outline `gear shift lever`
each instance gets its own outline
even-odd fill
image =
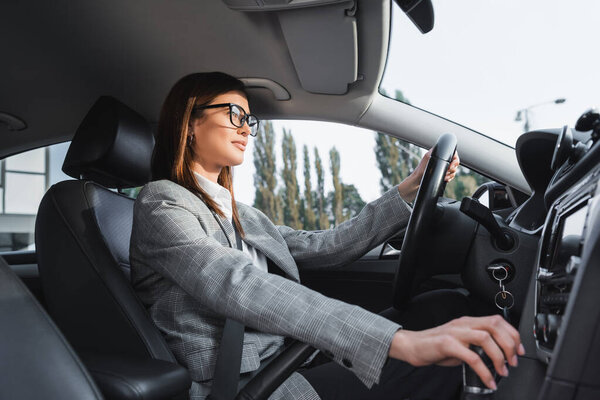
[[[486,386],[472,368],[465,363],[463,363],[463,392],[460,400],[483,399],[491,399],[495,391]],[[495,371],[493,363],[481,347],[472,345],[471,344],[470,349],[479,355],[486,366],[490,371],[496,380],[498,381],[497,375]]]

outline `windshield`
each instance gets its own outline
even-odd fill
[[[526,130],[562,127],[565,123],[574,126],[577,119],[586,109],[600,104],[599,54],[597,47],[600,30],[597,22],[600,15],[600,0],[584,0],[569,2],[554,0],[465,0],[449,1],[433,0],[435,15],[435,27],[423,36],[398,7],[392,7],[392,30],[386,69],[380,89],[382,93],[456,122],[514,147],[517,137]]]

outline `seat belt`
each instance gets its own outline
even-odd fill
[[[237,321],[228,318],[226,319],[214,372],[211,392],[207,398],[209,400],[233,400],[237,394],[240,375],[240,370],[242,355],[244,332],[244,325]],[[243,251],[241,238],[234,224],[237,249]]]

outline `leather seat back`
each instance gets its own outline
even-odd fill
[[[74,137],[64,162],[63,171],[76,179],[58,183],[50,188],[41,202],[36,222],[35,237],[40,276],[48,309],[52,317],[76,350],[84,353],[134,355],[176,362],[174,357],[134,291],[129,281],[129,241],[131,233],[134,200],[109,189],[141,186],[150,180],[150,162],[154,141],[149,125],[140,115],[111,97],[101,97],[88,113]]]
[[[0,256],[0,327],[0,395],[1,399],[92,400],[103,399],[90,375],[66,340],[31,293]]]

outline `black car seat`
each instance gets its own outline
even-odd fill
[[[25,285],[11,269],[1,256],[0,259],[0,331],[0,399],[20,399],[73,400],[102,399],[102,396],[88,372],[76,354],[41,306],[29,291]]]
[[[150,180],[150,161],[154,140],[150,127],[143,117],[112,97],[100,97],[90,110],[76,132],[63,164],[63,171],[75,179],[61,182],[52,186],[42,199],[36,220],[35,239],[40,277],[48,311],[76,351],[80,354],[105,395],[110,398],[171,398],[180,394],[186,398],[191,382],[187,370],[179,366],[160,333],[148,315],[129,282],[129,244],[131,232],[134,200],[110,189],[139,187]]]
[[[106,188],[130,188],[143,185],[150,180],[150,163],[154,140],[147,122],[133,110],[111,97],[101,97],[87,114],[74,136],[63,165],[63,171],[76,179],[61,182],[52,186],[42,200],[37,216],[35,239],[42,288],[49,312],[91,372],[106,397],[118,399],[168,399],[185,388],[184,398],[191,383],[187,370],[175,364],[176,360],[132,288],[129,279],[129,250],[134,200]],[[245,387],[236,395],[239,400],[267,398],[314,350],[308,345],[296,342],[289,346],[253,377],[244,381]]]

